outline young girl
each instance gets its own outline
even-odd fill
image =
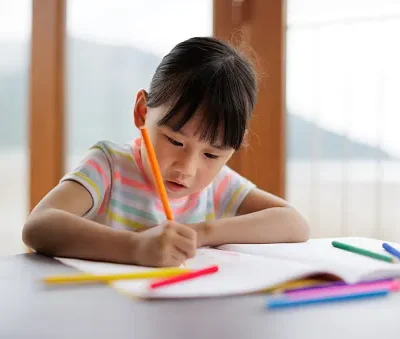
[[[92,146],[76,170],[66,175],[56,187],[37,205],[28,218],[23,231],[23,239],[27,246],[47,255],[88,259],[149,266],[176,266],[195,255],[196,248],[202,246],[215,246],[227,243],[264,243],[305,241],[308,237],[308,226],[298,212],[281,199],[257,188],[250,182],[226,166],[227,161],[242,144],[256,100],[256,86],[255,73],[250,64],[241,54],[228,44],[213,38],[193,38],[178,44],[162,61],[153,76],[149,92],[142,90],[137,93],[133,115],[137,128],[145,124],[152,140],[175,220],[166,222],[162,206],[156,192],[146,150],[140,138],[127,145],[120,145],[104,140]]]

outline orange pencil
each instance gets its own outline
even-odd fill
[[[154,150],[147,130],[145,126],[141,126],[140,129],[147,151],[153,174],[157,190],[160,198],[162,202],[165,213],[168,220],[174,220],[173,216],[172,211],[170,207],[166,191],[161,174]]]

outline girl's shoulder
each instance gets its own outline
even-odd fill
[[[93,157],[105,157],[108,161],[112,168],[115,164],[118,167],[132,166],[132,163],[136,163],[140,157],[139,148],[133,143],[135,142],[130,143],[122,144],[107,140],[101,140],[92,145],[89,149],[86,156]]]
[[[132,154],[134,146],[133,144],[120,144],[113,141],[105,140],[101,140],[92,145],[89,149],[89,152],[93,151],[98,150],[105,154],[108,158],[113,158],[124,157],[130,159],[132,159]]]

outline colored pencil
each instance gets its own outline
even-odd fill
[[[393,247],[389,244],[387,243],[383,243],[382,246],[386,251],[398,259],[400,259],[400,251]]]
[[[336,248],[337,248],[368,257],[379,260],[392,263],[396,261],[398,261],[397,260],[391,257],[364,249],[337,241],[332,241],[332,245]]]
[[[354,284],[349,284],[343,281],[335,281],[331,282],[327,281],[324,281],[319,284],[301,287],[302,286],[298,287],[290,288],[285,290],[285,294],[297,293],[298,292],[303,291],[316,290],[323,289],[328,287],[341,286],[351,286]],[[379,280],[367,281],[362,281],[356,284],[360,285],[369,284],[370,284],[374,282],[390,282],[394,280],[392,279],[377,279]]]
[[[368,292],[373,292],[378,290],[387,289],[391,291],[398,291],[400,288],[400,281],[390,281],[388,282],[384,281],[382,282],[373,282],[369,284],[358,284],[338,286],[334,286],[328,287],[312,290],[293,292],[285,295],[291,299],[302,299],[314,297],[327,297],[337,295],[342,295],[355,293]]]
[[[279,284],[272,287],[270,287],[261,291],[260,293],[278,293],[290,291],[295,290],[300,290],[307,289],[319,286],[327,282],[325,280],[303,279],[301,280],[291,281]]]
[[[154,149],[151,142],[148,132],[145,126],[141,126],[140,129],[142,136],[148,155],[151,166],[156,188],[163,206],[165,214],[168,220],[172,220],[174,219],[173,215],[168,199],[164,183],[161,174],[155,153]]]
[[[140,279],[145,279],[164,278],[176,276],[185,273],[192,272],[188,269],[176,268],[164,268],[162,269],[157,269],[148,271],[127,273],[105,274],[100,275],[92,274],[62,275],[50,276],[43,279],[44,282],[48,284],[75,283],[105,282],[109,282],[117,280]]]
[[[384,289],[371,292],[361,292],[349,294],[341,295],[319,297],[303,299],[274,298],[269,299],[267,302],[267,309],[275,309],[292,307],[309,305],[312,304],[316,304],[333,302],[348,301],[362,299],[380,297],[386,296],[390,293],[388,289]]]
[[[156,289],[161,287],[170,285],[188,280],[194,279],[200,277],[210,274],[216,273],[219,269],[218,265],[214,265],[207,268],[198,270],[192,272],[184,273],[180,275],[174,277],[161,280],[151,283],[149,287],[151,289]]]

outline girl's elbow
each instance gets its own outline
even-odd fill
[[[28,218],[24,225],[22,233],[22,240],[26,246],[32,249],[36,249],[37,240],[38,236],[38,228],[37,221],[30,218]]]
[[[297,228],[298,228],[296,237],[297,237],[296,241],[299,242],[305,242],[309,240],[310,236],[310,232],[308,223],[304,221],[305,222],[300,223]]]
[[[22,235],[22,240],[26,246],[34,250],[38,251],[41,249],[43,240],[43,232],[44,220],[40,213],[34,213],[29,216],[26,221],[23,228]]]
[[[308,223],[304,217],[298,212],[296,210],[292,209],[292,211],[295,215],[295,220],[294,224],[295,226],[293,230],[292,231],[292,241],[295,242],[305,242],[309,240],[310,236],[310,227]]]

